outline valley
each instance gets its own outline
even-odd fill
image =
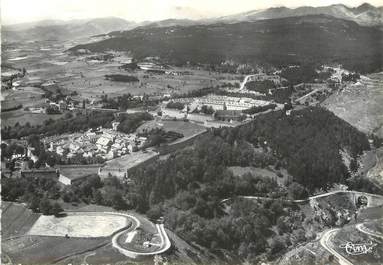
[[[335,265],[382,264],[383,156],[383,8],[366,3],[356,6],[337,4],[327,6],[273,7],[214,17],[170,16],[163,20],[149,21],[120,15],[135,11],[137,16],[150,12],[141,2],[126,10],[126,3],[111,1],[102,11],[111,12],[109,17],[76,16],[76,12],[90,12],[104,0],[85,7],[83,2],[62,2],[67,19],[52,18],[2,26],[1,67],[1,262],[5,264],[115,264],[162,265],[179,264],[202,265],[290,265],[294,264]],[[194,13],[181,7],[173,8],[177,12]]]

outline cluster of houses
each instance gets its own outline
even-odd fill
[[[62,111],[69,110],[73,110],[75,109],[75,105],[73,102],[67,103],[67,101],[63,100],[61,100],[57,102],[52,102],[48,100],[46,102],[37,106],[28,108],[31,113],[47,113],[47,109],[51,109],[62,112]]]
[[[117,122],[113,124],[114,129],[106,129],[101,127],[95,130],[90,129],[83,134],[77,134],[63,135],[54,137],[46,138],[44,142],[49,143],[49,151],[58,153],[56,154],[70,158],[81,155],[85,158],[90,157],[100,157],[106,160],[109,160],[133,152],[142,146],[147,139],[144,137],[139,137],[134,134],[128,134],[120,133],[115,130],[117,126]]]

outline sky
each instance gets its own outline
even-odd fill
[[[366,2],[376,6],[383,6],[383,0],[344,0],[342,1],[332,0],[232,0],[1,0],[1,20],[2,24],[14,24],[49,19],[61,20],[80,19],[103,17],[118,17],[137,22],[149,20],[151,21],[160,20],[171,18],[180,18],[197,19],[222,16],[258,9],[281,6],[292,7],[305,6],[322,6],[341,3],[351,7],[354,7]]]

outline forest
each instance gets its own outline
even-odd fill
[[[304,241],[312,236],[301,228],[302,221],[312,222],[311,217],[305,217],[293,205],[286,203],[283,199],[301,199],[320,188],[329,188],[332,184],[348,182],[349,174],[339,153],[340,149],[348,150],[352,157],[356,157],[369,148],[367,137],[357,130],[325,109],[314,107],[292,112],[291,116],[287,116],[281,111],[269,113],[257,117],[254,122],[235,128],[214,129],[205,138],[195,142],[193,148],[187,148],[170,155],[168,159],[138,170],[132,174],[134,183],[127,196],[130,206],[154,219],[164,215],[167,226],[188,241],[195,242],[211,249],[225,249],[243,259],[254,261],[265,255],[270,258],[289,245]],[[286,168],[294,178],[280,187],[275,180],[261,175],[256,172],[237,178],[226,168],[230,166],[251,166],[255,168]],[[224,199],[238,195],[249,195],[275,198],[282,200],[252,202],[236,200],[229,211],[220,203]],[[352,186],[357,189],[363,187],[364,183]],[[277,233],[273,232],[273,227],[277,227]]]
[[[139,60],[149,56],[158,56],[165,62],[173,65],[202,64],[211,64],[219,66],[225,61],[230,60],[240,63],[270,65],[277,67],[315,62],[319,64],[339,63],[343,65],[346,69],[362,73],[378,71],[382,69],[381,51],[382,43],[382,32],[378,28],[361,26],[353,22],[322,15],[310,15],[299,17],[291,17],[258,21],[227,24],[198,25],[185,27],[180,26],[157,28],[159,27],[139,27],[129,31],[113,32],[110,38],[101,41],[75,46],[69,50],[73,51],[80,49],[88,49],[94,52],[100,52],[108,50],[129,51]],[[168,34],[169,30],[173,34]]]
[[[132,209],[145,214],[154,220],[160,216],[164,217],[166,226],[186,240],[208,248],[217,253],[222,250],[227,251],[242,261],[256,262],[274,258],[288,247],[316,237],[311,230],[306,230],[301,226],[330,225],[330,223],[322,224],[312,216],[305,216],[297,205],[285,199],[303,199],[317,190],[329,188],[336,183],[352,184],[352,188],[364,190],[370,185],[364,181],[352,180],[340,154],[340,150],[347,151],[354,160],[365,150],[369,149],[368,139],[365,135],[327,110],[317,107],[310,107],[300,110],[294,111],[288,116],[282,111],[277,111],[258,116],[250,123],[234,128],[225,128],[213,129],[201,139],[195,141],[193,145],[170,154],[166,159],[157,160],[144,168],[138,168],[129,174],[131,182],[122,184],[117,178],[111,177],[101,180],[96,176],[61,190],[57,189],[54,183],[47,182],[35,184],[37,180],[28,182],[28,185],[18,185],[25,180],[2,179],[2,196],[7,200],[25,200],[32,208],[32,200],[37,202],[59,199],[70,203],[84,202],[111,206],[117,209]],[[278,184],[276,179],[260,174],[256,168],[273,168],[277,171],[285,168],[292,177],[286,180],[283,185]],[[236,176],[228,169],[232,166],[247,167],[251,165],[255,170],[240,177]],[[268,197],[273,200],[241,200],[238,195],[246,195]],[[36,192],[38,198],[29,198],[32,190],[46,187],[46,193]],[[233,202],[227,205],[221,201],[231,197]]]

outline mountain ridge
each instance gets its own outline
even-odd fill
[[[213,64],[232,59],[244,63],[269,63],[277,65],[298,64],[308,61],[323,63],[336,61],[357,69],[361,72],[380,69],[382,65],[382,55],[381,51],[383,37],[379,39],[375,36],[382,36],[383,32],[373,27],[362,27],[355,22],[324,15],[311,15],[306,16],[264,20],[252,22],[241,22],[229,24],[221,23],[206,25],[197,25],[184,27],[180,26],[175,26],[159,28],[154,27],[141,27],[128,31],[109,33],[110,38],[99,42],[76,46],[69,50],[73,51],[82,48],[97,52],[108,50],[131,51],[137,59],[149,56],[158,56],[170,63],[177,64],[183,64],[187,62]]]
[[[67,21],[61,20],[44,20],[35,22],[10,25],[6,25],[2,26],[2,40],[7,41],[40,40],[54,39],[61,40],[66,40],[92,36],[95,35],[104,34],[112,31],[129,29],[133,23],[124,19],[115,17],[103,17],[105,18],[82,19],[71,20]]]
[[[241,13],[220,17],[216,19],[210,20],[216,22],[220,21],[228,23],[233,23],[241,21],[255,21],[265,19],[273,19],[278,18],[300,16],[320,14],[325,15],[330,15],[335,17],[354,21],[363,26],[383,26],[383,11],[382,7],[376,7],[368,3],[364,3],[357,7],[348,7],[342,4],[337,4],[326,6],[317,7],[307,6],[303,6],[295,8],[290,8],[282,6],[280,7],[274,7],[266,9],[248,11]]]

